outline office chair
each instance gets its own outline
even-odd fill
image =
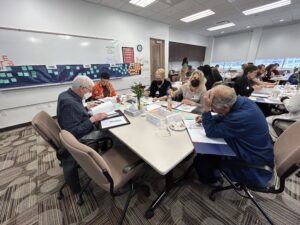
[[[65,182],[64,183],[59,190],[57,198],[60,200],[64,198],[63,191],[64,187],[68,184],[73,191],[72,185],[78,185],[78,188],[80,188],[78,174],[77,170],[78,168],[74,161],[73,169],[71,169],[70,165],[64,166],[65,164],[70,163],[70,155],[66,149],[65,149],[61,143],[59,136],[61,129],[59,125],[48,113],[42,111],[37,113],[32,120],[32,125],[36,132],[55,150],[57,158],[60,162],[60,166],[62,166],[64,171]],[[88,140],[86,144],[97,150],[100,149],[99,146],[104,147],[105,145],[106,150],[112,147],[113,141],[109,138],[104,137],[98,140]],[[78,180],[74,181],[74,177],[69,179],[70,173],[73,177],[77,175]],[[80,190],[79,195],[87,188],[84,186],[82,190]]]
[[[277,194],[283,192],[285,185],[285,180],[292,174],[297,171],[300,167],[300,141],[299,137],[300,127],[300,121],[297,121],[287,128],[286,131],[281,134],[276,142],[275,141],[274,148],[275,170],[277,175],[279,179],[279,187],[275,184],[272,186],[263,188],[259,188],[252,186],[246,185],[242,183],[233,183],[230,179],[222,169],[220,169],[221,173],[230,185],[224,187],[220,187],[215,189],[211,191],[209,197],[213,202],[215,199],[215,193],[223,191],[230,189],[234,189],[238,194],[251,200],[265,217],[271,225],[273,222],[264,211],[262,207],[258,204],[250,192],[251,191]],[[269,166],[265,165],[256,165],[243,162],[239,162],[227,160],[229,161],[223,163],[229,166],[238,169],[252,168],[260,170],[265,171],[273,172]],[[246,195],[245,196],[239,193],[243,191]]]
[[[60,134],[60,138],[63,145],[70,153],[77,162],[90,178],[88,183],[92,180],[99,186],[106,191],[110,192],[111,196],[119,196],[129,191],[128,198],[119,222],[121,225],[125,217],[126,211],[137,187],[142,187],[145,191],[146,195],[150,194],[148,186],[139,184],[132,181],[132,179],[140,173],[144,166],[143,161],[136,156],[133,152],[124,147],[124,145],[118,149],[113,148],[101,155],[96,152],[88,146],[81,143],[69,132],[63,129]],[[82,200],[82,193],[78,198]],[[126,185],[129,184],[129,189]]]
[[[272,126],[278,137],[292,124],[297,121],[295,120],[285,119],[281,118],[277,118],[273,120],[272,125]]]

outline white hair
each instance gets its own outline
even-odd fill
[[[77,89],[81,87],[89,88],[91,86],[93,87],[94,86],[94,82],[87,76],[79,75],[77,75],[73,81],[72,83],[72,87],[73,89]]]
[[[218,90],[218,94],[215,95],[212,101],[212,105],[216,107],[217,108],[221,108],[226,104],[230,106],[231,106],[236,102],[237,98],[237,96],[234,90],[234,89],[224,85],[219,85],[214,88],[214,89]]]

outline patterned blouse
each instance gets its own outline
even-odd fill
[[[116,96],[116,92],[111,83],[109,81],[108,84],[106,86],[102,86],[100,81],[99,81],[97,82],[96,82],[93,88],[92,92],[92,96],[95,100],[95,98],[100,96],[100,98],[109,97],[111,97]]]

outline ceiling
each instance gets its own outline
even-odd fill
[[[147,7],[143,8],[130,4],[128,0],[81,0],[83,1],[113,8],[125,12],[133,14],[164,23],[169,24],[171,28],[199,34],[205,36],[218,36],[236,32],[240,32],[259,27],[274,26],[290,23],[294,23],[300,20],[300,0],[292,0],[292,4],[290,5],[275,9],[252,15],[245,16],[242,11],[262,5],[270,3],[279,0],[158,0]],[[212,9],[216,14],[210,16],[202,19],[187,23],[180,21],[180,19],[195,13],[206,10],[207,9]],[[224,21],[229,21],[235,23],[236,26],[212,32],[206,30],[207,28],[224,23]],[[246,27],[250,25],[250,29]],[[285,20],[282,22],[279,20]]]

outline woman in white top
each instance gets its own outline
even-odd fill
[[[300,118],[300,91],[298,91],[295,96],[294,96],[291,98],[286,97],[282,97],[281,100],[283,103],[285,107],[288,112],[280,115],[270,116],[266,118],[267,122],[268,122],[269,130],[272,140],[275,141],[277,140],[278,136],[272,126],[273,121],[278,118],[280,119],[295,120],[299,120]],[[285,122],[278,122],[278,124],[275,124],[279,127],[286,127],[285,124]]]
[[[206,91],[204,76],[203,72],[198,70],[194,71],[189,79],[189,82],[188,82],[180,87],[179,89],[174,92],[174,97],[178,97],[178,96],[182,95],[183,97],[182,103],[189,105],[201,106],[200,101],[202,96]]]

